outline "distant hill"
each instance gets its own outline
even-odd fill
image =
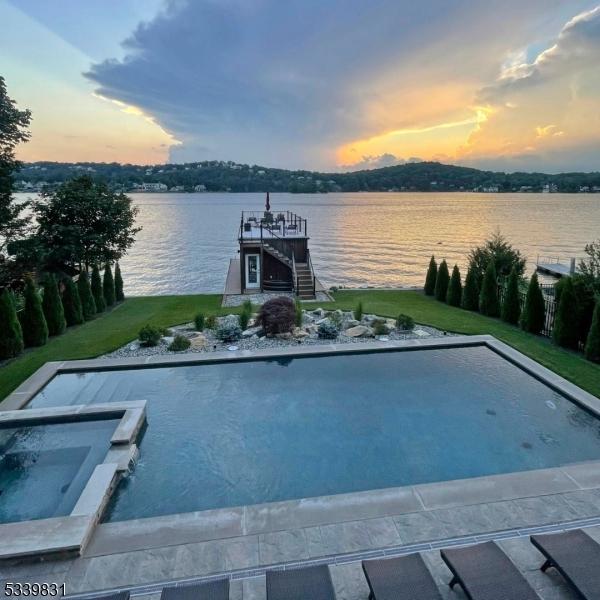
[[[495,172],[431,162],[419,162],[368,170],[340,173],[330,173],[298,170],[294,171],[220,161],[206,161],[192,163],[145,166],[113,163],[66,163],[44,162],[28,163],[15,176],[18,190],[40,189],[43,185],[55,185],[81,174],[86,174],[106,180],[112,187],[126,191],[169,191],[288,192],[297,193],[383,191],[417,191],[560,192],[600,192],[600,172],[550,174],[517,172],[509,173]]]

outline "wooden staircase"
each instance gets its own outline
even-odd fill
[[[315,286],[314,275],[310,267],[307,263],[296,263],[297,285],[297,294],[301,300],[310,300],[315,299]]]
[[[280,251],[267,243],[263,243],[263,249],[271,255],[276,258],[281,262],[291,268],[292,266],[292,260]]]
[[[315,299],[315,278],[310,263],[301,263],[295,262],[275,247],[267,243],[263,243],[263,249],[272,256],[293,270],[295,265],[296,278],[296,292],[300,299],[307,300]],[[271,286],[268,282],[264,282],[264,289],[268,291],[284,291],[284,287],[278,284],[281,282],[271,282],[275,285]]]

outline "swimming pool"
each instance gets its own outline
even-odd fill
[[[600,458],[600,426],[596,418],[484,345],[409,351],[342,353],[319,357],[285,358],[158,368],[59,374],[29,403],[30,408],[147,399],[147,428],[140,443],[140,458],[130,476],[121,482],[105,519],[111,521],[407,485],[553,467]]]
[[[107,419],[6,428],[0,428],[0,523],[15,522],[68,515],[75,505],[93,470],[104,458],[110,445],[110,441],[119,420]]]

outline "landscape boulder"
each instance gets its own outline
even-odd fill
[[[358,325],[348,329],[344,332],[346,336],[353,337],[375,337],[371,328],[364,325]]]
[[[243,331],[242,334],[242,338],[250,338],[254,336],[254,335],[259,336],[260,336],[264,335],[263,328],[260,326],[253,326],[255,327],[250,327]]]
[[[208,345],[208,341],[203,333],[198,333],[198,334],[190,338],[190,348],[195,349],[200,349],[205,347]]]
[[[295,327],[292,334],[294,338],[299,339],[301,339],[309,336],[310,334],[309,332],[304,329],[300,327]]]

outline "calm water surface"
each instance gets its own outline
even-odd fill
[[[464,267],[469,249],[481,243],[497,227],[534,263],[538,254],[580,258],[585,245],[600,236],[600,195],[572,194],[377,193],[316,195],[271,194],[273,211],[290,209],[308,219],[311,254],[318,276],[326,285],[398,287],[423,284],[424,275],[431,253]],[[131,194],[140,209],[138,221],[143,228],[128,256],[121,261],[127,294],[134,295],[222,292],[230,258],[236,256],[240,214],[242,210],[261,210],[264,206],[264,194]]]

